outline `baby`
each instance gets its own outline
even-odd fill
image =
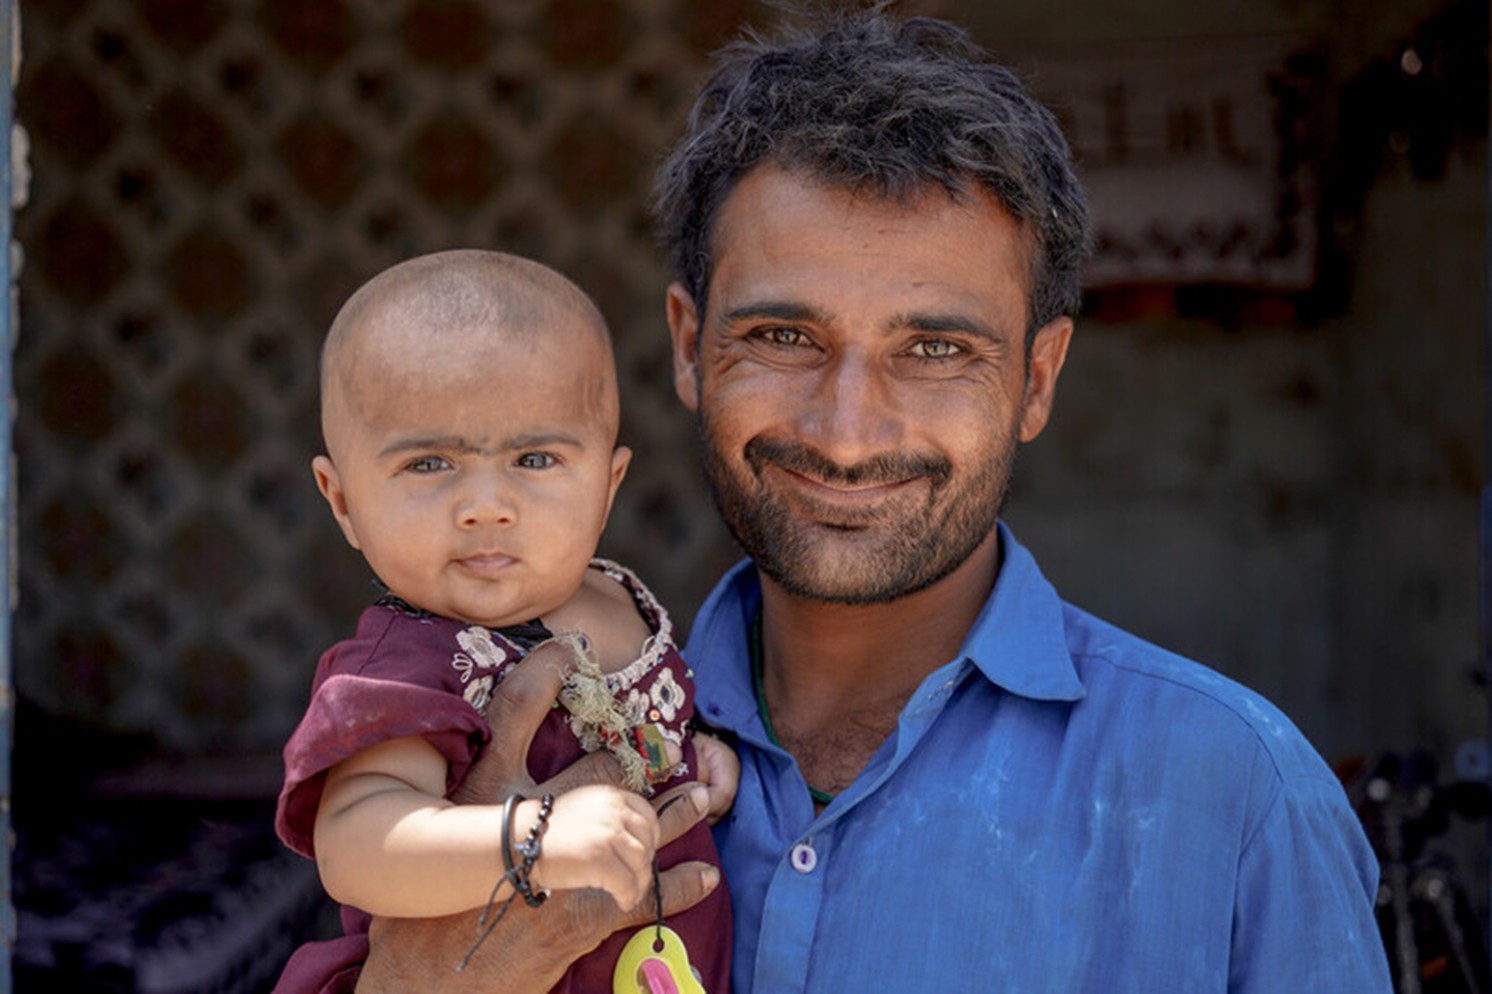
[[[484,909],[486,923],[517,892],[536,905],[548,889],[599,887],[628,909],[650,894],[659,823],[644,796],[702,775],[686,725],[693,713],[691,675],[676,650],[669,616],[633,573],[593,556],[631,452],[616,444],[620,406],[608,333],[596,306],[572,282],[538,263],[495,252],[451,251],[412,259],[375,276],[346,302],[329,331],[321,357],[322,423],[327,453],[313,459],[314,477],[347,541],[360,551],[388,592],[362,614],[355,637],[332,647],[319,660],[307,713],[285,748],[286,775],[276,826],[288,846],[315,858],[325,889],[343,905],[347,938],[302,948],[287,967],[278,991],[316,990],[365,959],[368,916],[421,917]],[[569,639],[584,663],[532,742],[528,772],[542,782],[587,752],[606,747],[621,760],[633,790],[596,785],[549,797],[457,806],[448,800],[491,735],[483,713],[494,686],[537,642]],[[728,990],[730,912],[723,886],[694,908],[669,920],[710,994]],[[612,990],[614,967],[629,936],[623,931],[573,965],[556,991]],[[719,864],[703,822],[661,852],[660,866],[701,858]]]

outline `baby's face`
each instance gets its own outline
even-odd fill
[[[617,415],[614,376],[603,338],[582,327],[573,333],[537,335],[534,341],[493,339],[491,333],[444,335],[441,349],[431,350],[417,335],[366,335],[341,389],[328,399],[327,422],[331,459],[316,460],[317,479],[347,537],[394,593],[427,611],[492,628],[529,621],[563,605],[581,585],[630,454],[614,445]]]

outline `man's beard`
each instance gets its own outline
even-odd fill
[[[699,421],[704,466],[715,505],[739,545],[765,575],[793,596],[829,603],[863,605],[894,601],[933,585],[963,564],[994,529],[1004,500],[1019,444],[1014,434],[986,454],[973,474],[959,478],[943,456],[899,453],[876,457],[850,467],[841,467],[806,445],[756,436],[742,450],[749,476],[727,464],[712,441],[709,420],[702,416]],[[826,484],[899,484],[925,487],[924,499],[899,494],[871,510],[828,514],[841,521],[810,521],[768,487],[763,470],[770,465]]]

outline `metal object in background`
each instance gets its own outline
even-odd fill
[[[1487,821],[1492,813],[1492,789],[1485,780],[1457,780],[1441,784],[1434,758],[1426,751],[1403,756],[1387,753],[1354,778],[1343,777],[1382,868],[1376,914],[1390,962],[1396,994],[1486,994],[1490,991],[1487,946],[1459,867],[1437,844],[1457,822]]]

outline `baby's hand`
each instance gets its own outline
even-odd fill
[[[652,861],[658,845],[659,827],[652,807],[638,795],[614,786],[592,785],[574,789],[556,797],[548,825],[542,837],[541,853],[530,875],[535,888],[566,889],[588,887],[607,891],[622,909],[634,908],[648,893],[652,883]],[[524,801],[515,817],[514,850],[537,815],[539,801]],[[515,852],[515,863],[521,856]]]
[[[709,806],[706,816],[709,823],[714,825],[723,817],[733,803],[740,779],[740,761],[734,750],[717,737],[701,732],[694,735],[693,742],[696,751],[697,779],[708,787]]]

